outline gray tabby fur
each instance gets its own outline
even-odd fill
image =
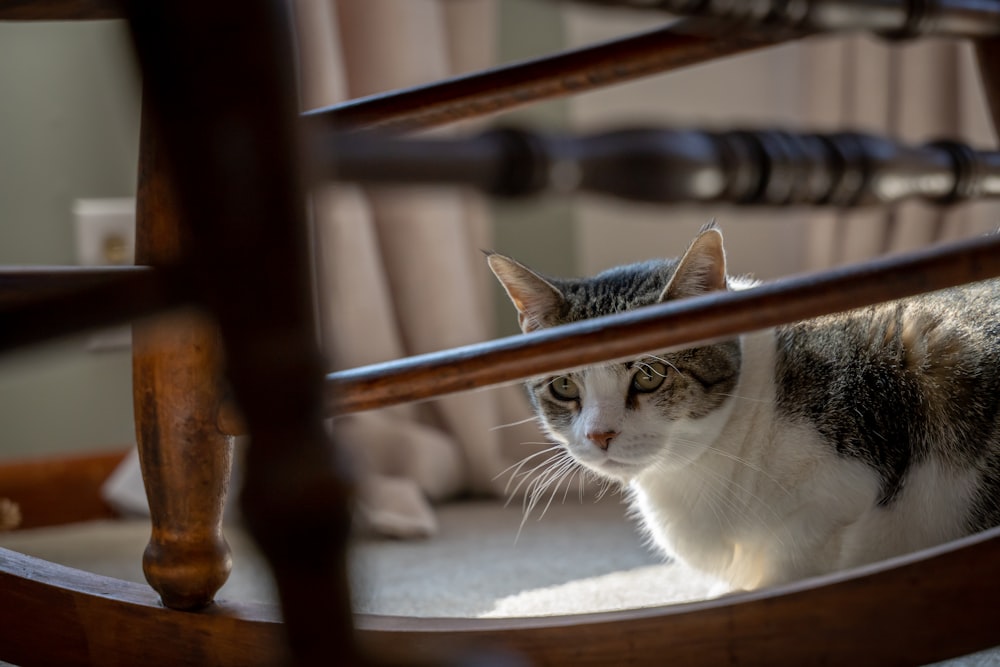
[[[531,379],[526,384],[539,420],[562,454],[551,465],[568,471],[565,455],[599,477],[621,483],[650,538],[670,556],[718,578],[723,589],[752,589],[864,563],[932,545],[1000,524],[1000,282],[993,280],[748,334],[729,342],[592,368],[564,376]],[[488,263],[514,303],[525,332],[718,290],[751,288],[755,282],[726,274],[721,231],[713,223],[702,229],[683,257],[618,267],[586,279],[543,277],[509,258],[491,253]]]

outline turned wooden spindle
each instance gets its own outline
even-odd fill
[[[235,399],[247,418],[249,436],[242,494],[245,523],[273,570],[291,657],[299,664],[361,664],[354,643],[346,564],[352,489],[348,475],[327,436],[322,419],[324,362],[319,353],[314,318],[302,154],[288,8],[277,0],[205,3],[194,0],[127,0],[126,5],[146,85],[146,100],[160,130],[181,216],[178,223],[193,243],[183,245],[188,277],[198,286],[194,297],[215,316],[225,349],[225,372]],[[198,440],[168,451],[151,449],[162,458],[146,468],[155,477],[186,469],[188,479],[175,479],[161,510],[168,528],[194,492],[202,500],[197,509],[195,554],[208,575],[225,545],[210,538],[221,505],[228,452],[225,441],[207,438],[214,428],[219,395],[210,393],[189,409],[190,421],[149,421],[151,431],[162,426],[192,428]],[[205,352],[189,376],[213,386],[214,354]],[[147,201],[154,205],[163,193],[154,186]],[[183,344],[211,346],[209,335]],[[179,378],[161,377],[166,382],[188,382],[182,369]],[[178,553],[184,549],[168,541],[161,543]],[[165,572],[172,572],[173,561],[167,558]],[[146,157],[157,164],[158,152]]]
[[[223,508],[228,489],[234,439],[219,432],[215,416],[220,404],[221,349],[215,325],[189,311],[168,315],[133,326],[133,386],[136,427],[141,465],[152,521],[151,537],[143,557],[143,570],[148,581],[168,608],[191,609],[209,605],[231,571],[231,553],[222,533]],[[136,263],[156,266],[176,263],[187,247],[178,219],[178,210],[155,123],[144,110],[141,133],[137,210]]]

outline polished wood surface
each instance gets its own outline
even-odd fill
[[[854,308],[1000,275],[1000,236],[985,236],[827,271],[777,280],[755,288],[669,303],[523,335],[327,374],[327,413],[331,415],[362,411],[515,381],[533,375],[555,373],[587,365],[697,344],[832,312]],[[230,434],[245,431],[237,407],[227,402],[219,413],[219,429]]]
[[[150,315],[181,303],[187,291],[185,280],[173,280],[177,277],[173,272],[149,271],[91,272],[76,267],[64,275],[48,270],[36,271],[6,268],[0,274],[0,352],[95,328],[124,323]],[[3,284],[19,283],[16,291],[4,289]],[[74,272],[81,280],[72,282]]]
[[[124,457],[124,446],[121,450],[83,454],[68,454],[9,461],[0,463],[0,498],[9,499],[18,505],[21,518],[18,528],[23,529],[66,524],[96,519],[114,518],[117,513],[101,498],[101,487]]]
[[[308,122],[337,129],[361,127],[396,132],[425,129],[508,110],[544,100],[582,93],[602,87],[754,50],[804,36],[800,33],[768,38],[745,35],[732,31],[724,35],[698,36],[685,33],[684,28],[667,26],[644,33],[511,64],[420,86],[370,96],[307,112],[304,116]]]
[[[473,187],[489,195],[520,197],[550,193],[561,195],[588,193],[634,201],[667,204],[686,203],[779,206],[825,206],[837,208],[891,204],[917,198],[936,204],[955,204],[971,198],[1000,198],[1000,152],[978,149],[958,141],[907,143],[872,134],[853,132],[802,133],[775,129],[722,130],[637,126],[589,133],[543,132],[510,128],[493,129],[460,138],[401,138],[368,133],[330,132],[317,143],[323,171],[329,178],[369,185],[431,185],[450,184]]]
[[[512,70],[361,100],[310,115],[306,123],[297,122],[286,28],[278,3],[209,3],[136,0],[127,2],[161,144],[170,154],[146,150],[142,159],[156,174],[140,181],[140,221],[152,238],[161,222],[168,236],[150,242],[148,263],[183,261],[200,289],[199,302],[218,316],[226,348],[226,372],[252,435],[244,501],[248,523],[276,573],[284,625],[274,609],[207,602],[226,560],[221,536],[212,534],[230,453],[204,444],[226,439],[215,429],[220,355],[210,334],[138,333],[136,402],[155,523],[165,527],[153,546],[154,576],[175,607],[202,607],[200,614],[165,609],[148,588],[74,571],[0,550],[0,658],[23,664],[272,664],[289,658],[280,647],[286,640],[299,664],[361,663],[351,626],[345,559],[351,486],[322,431],[322,364],[314,344],[297,131],[314,123],[346,126],[375,125],[397,131],[429,127],[769,44],[727,35],[702,39],[657,32],[629,43],[529,65],[512,79]],[[362,646],[409,660],[433,660],[459,647],[500,645],[542,664],[920,664],[1000,643],[1000,582],[988,576],[1000,555],[1000,538],[996,531],[915,556],[782,589],[692,605],[544,619],[469,620],[358,618]],[[963,255],[930,251],[908,266],[880,263],[788,285],[762,288],[747,296],[717,295],[494,344],[349,372],[332,379],[328,407],[340,412],[396,403],[694,342],[999,273],[995,238],[965,245]],[[177,376],[142,349],[177,352]],[[180,386],[208,393],[203,406],[182,406]],[[171,556],[187,549],[194,575],[174,576],[183,565]],[[38,5],[65,11],[77,3],[51,1]],[[154,400],[141,387],[179,400]],[[189,513],[188,497],[208,500]],[[994,53],[987,45],[979,54],[992,62]],[[619,335],[628,327],[638,332],[626,340]],[[182,245],[197,232],[198,244]],[[234,152],[254,159],[233,161]]]
[[[35,665],[81,666],[198,666],[211,665],[241,667],[288,664],[279,617],[275,609],[265,605],[239,605],[219,602],[197,613],[172,610],[161,605],[157,594],[146,586],[76,570],[0,548],[0,589],[4,603],[0,607],[0,660],[27,667]]]
[[[120,280],[130,280],[130,276],[144,275],[153,271],[148,267],[126,266],[101,267],[60,266],[0,266],[0,306],[43,297],[47,295],[63,293],[84,287]]]
[[[357,621],[360,642],[369,654],[389,662],[454,664],[471,647],[492,647],[504,654],[521,655],[534,665],[701,665],[723,664],[793,666],[832,664],[871,665],[919,665],[1000,645],[1000,582],[994,577],[969,577],[968,572],[989,572],[1000,557],[1000,528],[946,545],[855,570],[767,590],[696,603],[568,616],[497,619],[444,619],[359,615]],[[0,586],[5,604],[0,605],[0,658],[21,665],[264,665],[285,664],[279,611],[270,605],[218,602],[196,614],[165,609],[147,587],[68,568],[0,549]],[[338,655],[337,645],[328,646],[331,661]]]
[[[54,21],[107,19],[120,18],[124,16],[117,0],[0,0],[0,20],[25,21]]]
[[[666,665],[757,665],[764,667],[826,665],[922,665],[1000,645],[1000,580],[990,575],[1000,557],[1000,529],[993,530],[923,552],[866,567],[772,589],[696,603],[604,613],[534,618],[488,619],[442,619],[358,617],[362,639],[412,657],[437,654],[455,646],[502,646],[525,656],[534,664],[554,667],[624,665],[659,667]]]
[[[686,35],[668,27],[645,33],[462,76],[411,89],[399,90],[307,112],[303,122],[328,127],[368,127],[401,131],[434,127],[460,119],[498,112],[546,99],[560,97],[763,47],[793,38],[787,34],[780,40],[736,36],[714,37]],[[24,276],[17,299],[42,302],[7,314],[0,308],[0,350],[51,337],[124,321],[175,305],[187,294],[182,275],[162,280],[146,277],[153,285],[138,285],[136,280],[119,281],[93,290],[72,291],[53,295],[49,290],[52,282],[45,276]],[[67,20],[85,18],[113,18],[125,15],[115,0],[0,0],[0,20]],[[73,311],[73,303],[82,304],[77,317],[52,321],[45,313]],[[4,290],[0,283],[0,306],[4,306]]]
[[[309,168],[304,159],[287,3],[275,1],[203,3],[199,0],[133,0],[126,4],[147,92],[144,103],[166,157],[161,167],[176,198],[180,237],[198,240],[181,248],[188,271],[200,285],[197,303],[215,315],[225,350],[225,376],[234,397],[248,417],[248,437],[241,500],[244,522],[273,570],[289,646],[297,664],[329,664],[332,645],[340,662],[356,662],[346,568],[352,486],[343,462],[328,439],[322,419],[324,365],[317,343],[303,173]],[[178,504],[201,477],[164,489]],[[172,448],[209,449],[204,442],[177,441]],[[151,470],[164,462],[150,461]]]
[[[132,339],[134,412],[140,460],[152,521],[151,538],[143,556],[143,572],[166,606],[178,609],[199,608],[211,603],[217,590],[225,583],[231,569],[231,551],[222,534],[222,520],[232,461],[233,439],[218,432],[213,415],[222,401],[222,352],[216,328],[204,317],[188,312],[164,316],[134,325]],[[136,262],[154,267],[174,265],[190,253],[194,242],[179,220],[181,213],[172,188],[155,119],[145,112],[141,128],[136,227]]]

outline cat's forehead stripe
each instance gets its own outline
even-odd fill
[[[587,279],[561,281],[559,287],[566,299],[565,321],[576,321],[629,310],[656,302],[668,282],[677,261],[672,260],[655,260],[614,268]]]

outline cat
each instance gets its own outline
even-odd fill
[[[757,589],[870,562],[937,544],[1000,524],[1000,281],[992,280],[746,334],[724,342],[525,381],[542,429],[577,463],[603,479],[620,483],[647,534],[666,555],[719,581],[717,592]],[[620,266],[583,280],[546,277],[505,256],[487,252],[488,264],[515,306],[523,333],[714,291],[752,289],[755,280],[727,274],[722,232],[714,221],[702,228],[681,258]]]

